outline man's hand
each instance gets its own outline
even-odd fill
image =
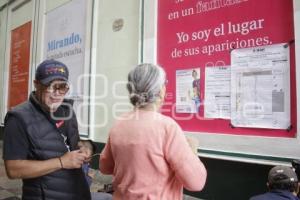
[[[62,167],[65,169],[69,169],[80,168],[84,162],[87,158],[87,154],[84,152],[79,151],[81,150],[76,150],[74,151],[68,152],[61,157]]]

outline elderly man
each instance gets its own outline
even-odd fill
[[[298,191],[299,193],[299,188],[298,179],[296,174],[292,168],[287,166],[274,166],[269,172],[267,185],[269,189],[269,191],[263,194],[252,197],[250,200],[300,200],[297,196]]]
[[[78,150],[79,135],[76,117],[72,108],[72,102],[64,98],[69,89],[68,80],[69,73],[65,64],[55,60],[46,60],[40,64],[37,68],[34,81],[35,91],[30,94],[29,100],[15,107],[7,113],[5,120],[3,156],[8,177],[12,179],[23,179],[23,184],[22,199],[27,200],[57,199],[70,200],[91,200],[90,191],[81,167],[87,157],[85,153]]]

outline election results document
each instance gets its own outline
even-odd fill
[[[232,64],[231,69],[231,125],[238,127],[252,127],[261,128],[284,129],[288,129],[291,123],[290,116],[290,59],[289,46],[286,44],[277,44],[273,45],[243,49],[236,49],[231,52],[231,60]]]

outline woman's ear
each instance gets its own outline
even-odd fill
[[[157,95],[157,96],[156,100],[155,105],[158,109],[163,105],[165,97],[166,92],[166,88],[165,85],[163,85],[158,94]]]
[[[166,91],[166,87],[164,84],[160,90],[159,95],[159,96],[162,101],[165,99]]]

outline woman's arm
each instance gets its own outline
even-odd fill
[[[207,172],[205,167],[196,154],[195,149],[197,148],[192,149],[189,145],[187,140],[184,135],[180,127],[176,124],[172,124],[167,130],[168,132],[166,136],[165,151],[166,158],[171,167],[174,171],[177,178],[183,185],[183,187],[189,190],[194,191],[198,191],[202,190],[205,184],[207,176]]]
[[[110,142],[110,138],[108,138],[108,140],[102,152],[101,153],[99,161],[99,170],[104,174],[112,174],[114,170],[114,166],[115,166],[112,154]]]

